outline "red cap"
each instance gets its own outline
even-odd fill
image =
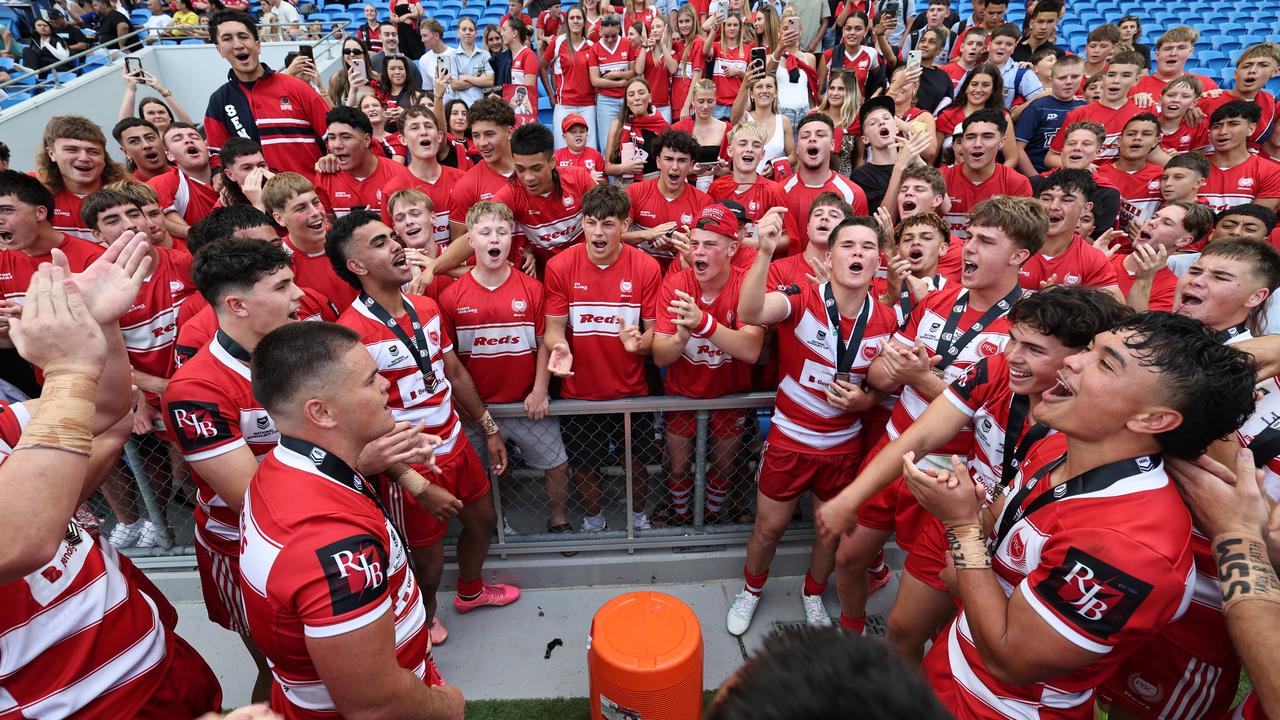
[[[708,230],[733,239],[738,239],[740,228],[739,220],[733,211],[721,204],[712,204],[707,206],[700,212],[694,225],[695,228]]]
[[[562,122],[562,132],[568,132],[573,126],[578,125],[589,126],[585,118],[580,114],[575,113],[566,116]]]

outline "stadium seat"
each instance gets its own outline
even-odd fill
[[[0,69],[7,70],[11,69],[15,66],[15,62],[13,58],[0,58]]]
[[[6,109],[18,104],[34,96],[31,92],[23,92],[10,95],[0,100],[0,108]]]
[[[196,38],[191,38],[187,39],[180,40],[180,45],[201,45],[206,44],[204,40]]]

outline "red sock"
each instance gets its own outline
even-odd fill
[[[820,583],[814,580],[810,572],[806,572],[804,580],[803,594],[811,596],[823,594],[827,587],[827,583]]]
[[[883,549],[877,553],[877,554],[868,570],[869,574],[878,576],[887,571],[887,567],[884,561]]]
[[[465,581],[460,578],[458,582],[457,591],[457,595],[464,600],[470,600],[479,596],[483,589],[484,583],[482,579],[478,578],[472,581]]]
[[[841,612],[839,622],[841,627],[855,634],[862,634],[865,629],[866,621],[866,614],[861,615],[856,618],[851,618]]]
[[[768,578],[768,570],[761,574],[757,575],[752,575],[744,564],[743,572],[745,583],[745,590],[757,596],[761,595],[765,584]]]

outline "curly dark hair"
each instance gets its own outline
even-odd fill
[[[470,106],[468,115],[469,124],[473,125],[478,122],[488,121],[500,126],[510,128],[515,125],[515,116],[513,108],[506,102],[497,97],[485,97],[475,102]]]
[[[1067,347],[1077,349],[1085,348],[1097,334],[1111,329],[1134,314],[1132,309],[1122,304],[1110,293],[1097,289],[1074,286],[1055,285],[1025,297],[1017,302],[1009,312],[1008,320],[1011,325],[1025,325],[1042,334],[1056,338]]]
[[[291,265],[290,256],[281,248],[256,240],[229,237],[215,240],[207,244],[202,251],[196,254],[192,266],[192,280],[205,299],[217,310],[227,295],[238,290],[246,291],[263,278]]]
[[[686,154],[693,158],[698,158],[699,146],[697,140],[687,132],[676,130],[667,130],[657,136],[654,141],[653,152],[655,157],[660,156],[664,149],[669,148],[677,153]]]

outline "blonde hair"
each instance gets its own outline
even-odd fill
[[[418,190],[412,189],[404,189],[395,192],[388,198],[386,206],[388,215],[393,214],[397,206],[403,203],[408,204],[419,204],[425,206],[427,212],[434,213],[434,205],[430,197]]]
[[[314,184],[305,177],[297,173],[289,172],[283,172],[275,175],[264,184],[261,194],[261,200],[268,213],[283,212],[287,203],[293,198],[304,193],[314,191]]]
[[[728,142],[732,144],[739,138],[745,135],[756,138],[762,143],[767,143],[770,136],[770,131],[766,126],[760,123],[752,121],[740,122],[731,129],[728,135]]]
[[[147,184],[131,180],[121,180],[107,185],[104,189],[115,191],[124,195],[140,207],[151,205],[159,205],[159,198],[154,188]]]
[[[514,225],[514,216],[509,207],[502,203],[489,200],[478,202],[469,209],[466,216],[466,224],[469,229],[486,216],[491,216],[510,225]]]
[[[1280,44],[1272,42],[1265,42],[1252,45],[1245,49],[1236,62],[1237,68],[1246,61],[1258,59],[1269,59],[1280,65]]]
[[[1183,42],[1193,44],[1199,39],[1200,34],[1194,27],[1185,26],[1177,26],[1168,30],[1157,39],[1155,46],[1158,49],[1166,43],[1181,43]]]
[[[833,109],[829,102],[828,95],[824,94],[822,102],[814,112],[820,112],[832,118],[834,124],[841,128],[849,128],[857,117],[862,101],[858,82],[852,74],[842,69],[832,70],[831,78],[828,82],[828,89],[831,82],[838,79],[843,83],[846,89],[845,98],[840,108]]]

